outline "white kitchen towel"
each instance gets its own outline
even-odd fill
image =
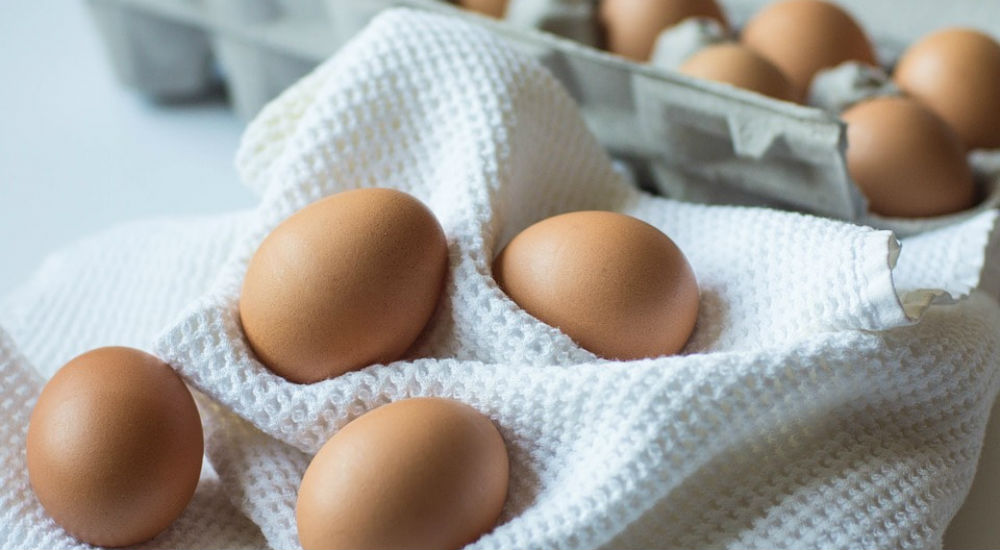
[[[182,308],[204,292],[215,276],[252,212],[237,212],[220,216],[134,221],[84,238],[69,248],[48,256],[29,280],[0,301],[0,325],[5,327],[23,352],[46,379],[71,358],[91,348],[106,345],[125,345],[151,351],[152,340]]]
[[[183,222],[144,223],[108,233],[54,257],[32,281],[0,304],[0,318],[47,374],[66,358],[98,344],[125,343],[146,347],[154,326],[167,326],[154,349],[217,403],[205,406],[207,453],[229,500],[253,521],[274,548],[297,547],[293,508],[297,485],[311,454],[344,423],[383,403],[417,394],[459,398],[491,416],[504,435],[512,459],[512,484],[501,524],[474,547],[934,547],[969,486],[990,405],[998,387],[998,306],[976,288],[997,216],[991,211],[898,248],[890,233],[800,215],[755,209],[687,205],[643,195],[622,181],[587,131],[568,97],[543,69],[485,33],[463,23],[403,10],[387,13],[349,47],[267,108],[248,130],[238,162],[247,184],[265,193],[256,211],[197,222],[193,231]],[[312,386],[289,385],[254,361],[241,335],[235,302],[247,259],[269,229],[310,201],[343,189],[378,185],[403,188],[429,203],[450,237],[451,271],[446,297],[420,342],[418,359],[369,368]],[[517,308],[498,290],[489,275],[489,261],[503,243],[535,219],[577,208],[615,209],[646,219],[672,236],[690,258],[702,288],[702,309],[694,337],[682,356],[624,363],[601,361]],[[50,536],[54,526],[18,514],[0,525],[37,525],[8,547],[69,545]],[[15,437],[3,439],[15,461],[3,464],[23,484]],[[969,297],[953,305],[927,306],[938,290]],[[5,480],[2,497],[15,504],[32,497],[9,490]],[[0,390],[6,401],[23,386],[5,384]],[[16,433],[25,418],[2,419]],[[24,398],[8,401],[21,410],[31,405]],[[176,317],[177,306],[201,294]]]

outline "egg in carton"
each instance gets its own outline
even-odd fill
[[[967,219],[987,210],[1000,207],[1000,150],[973,150],[966,157],[971,170],[975,189],[975,205],[970,208],[942,215],[918,218],[881,215],[870,211],[860,220],[868,225],[889,229],[901,235],[910,235],[947,226]],[[848,62],[818,74],[810,90],[809,103],[833,113],[846,113],[851,107],[880,98],[903,98],[904,94],[884,70],[853,62]]]
[[[883,98],[903,98],[908,96],[897,84],[913,77],[901,76],[898,70],[899,59],[922,46],[923,69],[934,63],[946,63],[940,48],[962,49],[962,57],[996,65],[1000,62],[996,48],[985,44],[989,39],[979,39],[977,44],[956,45],[955,32],[945,39],[939,31],[949,29],[977,29],[996,40],[1000,33],[1000,4],[984,2],[958,2],[943,4],[924,0],[908,3],[904,14],[892,3],[857,0],[837,0],[837,4],[856,18],[870,38],[875,49],[877,66],[851,61],[819,71],[808,88],[806,103],[846,120],[862,109],[851,112],[852,107]],[[962,142],[969,132],[975,133],[974,140],[965,139],[969,146],[957,143],[958,152],[952,154],[949,142],[920,155],[934,160],[914,159],[914,165],[924,165],[924,169],[950,172],[954,197],[944,197],[942,203],[957,200],[974,203],[969,208],[951,208],[947,213],[920,217],[906,217],[878,212],[879,208],[869,208],[857,221],[871,226],[889,229],[900,235],[909,235],[943,228],[1000,206],[1000,149],[991,149],[997,138],[984,138],[984,134],[998,135],[985,129],[1000,120],[988,110],[980,109],[980,116],[970,115],[976,109],[967,105],[989,102],[982,95],[991,84],[997,85],[996,70],[978,70],[975,78],[968,76],[968,68],[952,68],[949,75],[935,75],[932,80],[959,78],[973,81],[967,93],[980,94],[975,101],[953,95],[962,93],[953,86],[939,88],[940,94],[950,94],[952,104],[957,104],[961,121],[954,120],[956,108],[951,108],[951,122],[945,121],[941,103],[944,95],[930,98],[915,94],[912,99],[929,111],[934,110]],[[723,0],[730,13],[745,21],[776,2],[766,0]],[[916,192],[903,185],[907,179],[919,178],[916,172],[904,177],[889,177],[897,182],[874,182],[880,185],[896,186],[896,196]],[[944,167],[963,155],[971,173],[971,182],[962,169]],[[957,198],[967,186],[973,187],[971,200]],[[893,101],[881,101],[883,112]],[[932,32],[936,37],[934,46],[928,45]],[[891,132],[882,130],[880,138]],[[858,185],[872,185],[871,180]]]
[[[807,105],[821,109],[834,116],[843,117],[851,107],[880,98],[902,98],[906,95],[892,79],[887,69],[853,61],[848,61],[816,73],[804,99]],[[921,217],[903,217],[880,214],[868,209],[857,221],[868,225],[892,230],[900,235],[910,235],[947,226],[969,218],[1000,205],[1000,151],[981,149],[970,152],[967,161],[971,169],[975,197],[974,206],[940,215]],[[684,70],[685,62],[689,62],[696,54],[714,46],[731,42],[730,35],[714,20],[701,18],[692,18],[665,31],[660,35],[650,60],[650,64],[669,70]],[[732,196],[709,195],[706,191],[681,184],[669,189],[661,189],[668,195],[701,202],[736,202],[740,198]],[[950,161],[949,155],[938,155],[936,162],[946,163]],[[671,182],[670,178],[662,177],[658,181]],[[906,193],[906,188],[900,188],[898,193]]]

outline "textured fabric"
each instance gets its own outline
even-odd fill
[[[504,435],[511,461],[511,485],[500,525],[472,548],[700,547],[939,548],[944,529],[968,490],[998,379],[1000,307],[977,287],[997,215],[988,211],[957,225],[897,242],[891,233],[812,217],[759,209],[697,206],[652,197],[637,191],[616,173],[563,90],[538,65],[476,28],[436,16],[402,10],[386,13],[338,55],[266,108],[247,130],[236,166],[247,184],[263,195],[255,211],[196,221],[145,222],[110,231],[54,256],[30,283],[0,303],[0,321],[23,345],[23,353],[48,375],[65,359],[96,345],[127,343],[152,348],[200,390],[211,478],[198,489],[210,505],[196,512],[206,530],[231,533],[230,543],[214,539],[215,532],[173,543],[177,546],[249,546],[297,547],[293,507],[298,484],[312,454],[343,425],[374,407],[405,397],[432,395],[460,399],[488,415]],[[307,386],[288,383],[254,361],[238,323],[237,298],[248,259],[267,232],[300,207],[342,189],[390,185],[418,196],[434,210],[448,235],[451,268],[445,297],[410,359]],[[703,303],[694,336],[681,356],[630,362],[604,362],[522,311],[501,293],[490,276],[490,261],[501,245],[530,223],[553,214],[586,208],[614,209],[646,220],[669,234],[685,252],[698,276]],[[39,512],[27,488],[22,456],[24,421],[39,382],[6,343],[2,395],[4,439],[0,534],[5,547],[72,546]],[[221,494],[258,527],[233,518]],[[928,305],[948,293],[958,301],[950,305]]]
[[[151,351],[153,338],[182,308],[204,291],[215,276],[250,212],[220,216],[131,222],[83,239],[71,248],[48,257],[28,281],[0,302],[0,321],[35,367],[47,378],[72,357],[90,348],[108,345],[123,345]]]

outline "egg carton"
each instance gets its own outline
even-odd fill
[[[448,13],[487,27],[538,59],[563,83],[577,101],[589,126],[610,153],[630,165],[641,185],[678,199],[712,203],[751,204],[798,210],[846,220],[872,222],[864,198],[848,176],[844,158],[846,129],[834,114],[816,108],[787,103],[717,83],[703,81],[646,64],[635,63],[600,50],[601,33],[594,16],[597,0],[510,0],[506,21],[500,21],[466,11],[445,0],[89,0],[123,81],[155,97],[196,95],[225,77],[237,112],[247,117],[337,49],[382,10],[398,6]],[[861,21],[876,42],[883,62],[890,66],[905,46],[933,29],[958,24],[974,25],[1000,35],[1000,3],[960,0],[943,4],[930,0],[909,2],[904,17],[898,15],[898,5],[890,1],[841,0]],[[736,28],[770,0],[722,0],[722,5]],[[933,222],[899,226],[929,228]]]
[[[226,82],[233,106],[243,117],[250,118],[267,102],[310,71],[321,61],[336,51],[347,38],[333,32],[322,0],[88,0],[90,10],[105,42],[116,74],[121,82],[154,98],[166,101],[200,96]]]

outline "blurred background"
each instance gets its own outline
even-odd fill
[[[126,220],[165,216],[209,214],[252,206],[253,198],[239,183],[231,162],[244,124],[229,108],[222,90],[196,102],[159,105],[117,83],[85,2],[58,0],[0,2],[0,70],[4,83],[0,88],[0,293],[5,295],[26,279],[48,253],[78,238]]]

